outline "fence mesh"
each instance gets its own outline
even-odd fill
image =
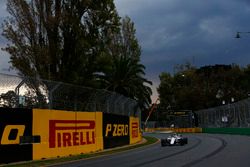
[[[169,110],[158,108],[156,112],[153,113],[151,119],[150,118],[148,122],[146,122],[146,126],[144,121],[143,125],[146,127],[144,128],[168,128],[172,127],[179,128],[190,128],[195,126],[195,122],[193,112],[190,110]]]
[[[117,114],[121,115],[136,116],[140,116],[140,109],[139,109],[136,101],[119,94],[105,90],[101,90],[78,86],[64,83],[32,78],[15,76],[3,74],[0,74],[0,107],[15,107],[34,108],[53,109],[75,111],[98,111]]]
[[[250,127],[250,98],[244,100],[229,104],[213,108],[206,109],[198,111],[196,111],[197,116],[198,114],[199,126],[204,127],[247,127],[245,128]]]

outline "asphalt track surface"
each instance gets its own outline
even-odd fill
[[[67,167],[250,167],[250,137],[246,136],[230,135],[206,134],[185,134],[182,136],[188,137],[188,144],[183,146],[169,146],[161,147],[159,142],[155,144],[141,148],[111,155],[104,156],[61,164],[56,165],[54,166]],[[168,134],[145,134],[159,138],[163,138],[168,136]]]

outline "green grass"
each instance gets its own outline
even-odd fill
[[[77,155],[65,157],[53,159],[41,160],[34,161],[24,162],[13,164],[6,165],[4,166],[15,167],[28,167],[26,166],[32,167],[36,167],[41,166],[50,165],[58,163],[62,163],[64,162],[77,160],[91,158],[95,157],[108,155],[121,152],[127,151],[133,149],[134,149],[152,144],[156,143],[158,140],[157,138],[146,136],[142,137],[147,140],[146,141],[146,142],[129,146],[127,146],[116,148],[110,150],[106,150],[99,152],[92,153],[86,154]]]

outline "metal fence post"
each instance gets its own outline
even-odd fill
[[[20,106],[19,105],[19,99],[20,93],[20,89],[25,82],[26,82],[26,78],[23,78],[25,79],[21,79],[23,80],[17,85],[15,89],[16,99],[16,107]]]
[[[52,109],[53,107],[53,94],[56,89],[61,85],[61,83],[57,83],[49,92],[49,98],[48,96],[49,102],[49,109]]]

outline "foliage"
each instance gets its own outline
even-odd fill
[[[91,1],[87,0],[67,1],[57,0],[51,1],[33,0],[29,1],[23,0],[8,0],[7,9],[12,17],[5,21],[3,28],[3,35],[11,42],[4,50],[10,53],[12,66],[19,71],[21,75],[41,78],[80,84],[85,82],[85,77],[89,79],[91,75],[95,70],[96,59],[104,50],[105,41],[108,31],[114,31],[119,28],[119,18],[116,13],[113,1],[109,0],[99,0]]]
[[[250,89],[249,70],[249,66],[246,68],[241,68],[237,65],[233,64],[234,65],[223,65],[205,66],[198,69],[191,67],[185,68],[172,75],[168,73],[162,73],[160,76],[160,80],[161,82],[158,89],[158,92],[160,96],[161,106],[170,106],[174,109],[186,109],[195,110],[207,108],[222,105],[222,101],[225,101],[227,103],[231,103],[232,97],[236,101],[247,97],[247,93],[248,93]]]
[[[150,88],[143,84],[152,84],[152,83],[144,78],[143,77],[144,73],[144,69],[145,67],[141,64],[134,63],[132,59],[125,57],[121,56],[114,59],[114,62],[112,68],[109,72],[102,76],[98,76],[103,83],[107,90],[113,91],[134,99],[137,100],[142,100],[146,104],[141,104],[140,108],[143,108],[143,105],[149,106],[150,102],[151,102],[149,97],[152,93]]]
[[[129,58],[136,62],[138,62],[140,61],[141,49],[138,43],[138,41],[135,36],[136,31],[134,27],[134,24],[128,16],[126,16],[126,17],[122,19],[121,32],[121,42],[122,52],[124,56]]]
[[[3,50],[7,51],[10,55],[10,60],[12,67],[18,71],[21,76],[32,77],[71,83],[78,85],[111,90],[132,98],[138,101],[141,108],[148,106],[150,103],[151,90],[148,85],[152,83],[143,77],[145,68],[140,62],[141,49],[135,35],[136,31],[133,23],[129,17],[126,17],[121,20],[116,10],[113,0],[76,0],[72,1],[68,0],[55,0],[51,1],[35,0],[7,0],[7,9],[11,17],[7,18],[3,25],[3,36],[10,42]],[[28,85],[40,99],[37,100],[41,103],[45,103],[45,99],[39,90],[39,84],[31,82]],[[104,78],[100,77],[96,74],[104,74]]]
[[[5,93],[2,93],[0,96],[0,106],[3,107],[9,107],[11,108],[15,106],[16,104],[16,93],[13,91],[9,91]]]
[[[0,95],[0,106],[3,107],[7,107],[11,108],[18,107],[27,107],[25,106],[32,107],[30,106],[34,107],[39,108],[43,107],[47,105],[45,96],[42,94],[41,93],[39,97],[38,94],[40,93],[35,92],[35,89],[32,89],[28,88],[28,90],[23,96],[19,96],[13,91],[9,91]],[[23,98],[22,104],[21,105],[19,101],[21,97],[22,98]]]
[[[145,67],[139,62],[141,50],[135,35],[134,23],[130,19],[129,17],[125,17],[122,21],[121,25],[122,27],[121,31],[111,35],[114,37],[112,43],[110,46],[111,55],[113,56],[110,68],[105,70],[102,75],[97,75],[97,80],[102,83],[102,87],[108,90],[116,92],[128,97],[129,97],[138,101],[138,105],[141,109],[145,109],[150,105],[151,101],[150,97],[152,93],[151,89],[148,85],[152,85],[152,82],[144,78],[145,72],[144,74]]]

